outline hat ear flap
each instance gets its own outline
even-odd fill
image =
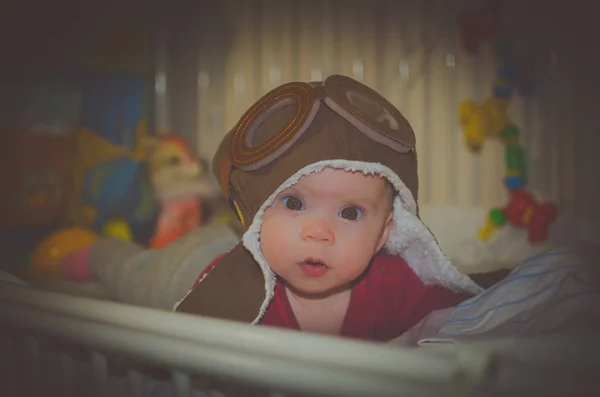
[[[266,298],[265,285],[265,278],[258,264],[253,260],[252,255],[239,242],[236,247],[222,258],[215,266],[177,306],[175,311],[247,323],[256,323],[261,316],[261,310]]]

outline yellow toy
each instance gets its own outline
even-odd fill
[[[68,256],[78,251],[95,243],[100,237],[95,233],[87,228],[75,227],[69,227],[58,231],[45,238],[36,248],[31,257],[31,264],[18,275],[25,278],[32,278],[40,277],[54,279],[61,278],[61,262]]]
[[[488,128],[488,136],[493,137],[498,137],[500,134],[511,122],[507,113],[508,103],[507,99],[495,97],[489,97],[484,100],[481,106],[482,109],[487,118]]]
[[[459,120],[463,130],[463,134],[468,148],[475,152],[479,152],[487,138],[499,136],[503,130],[511,124],[507,111],[508,102],[505,98],[487,97],[481,105],[476,104],[473,100],[465,100],[459,106]]]
[[[479,152],[484,144],[486,137],[487,125],[487,121],[481,108],[474,103],[476,102],[469,100],[465,100],[459,106],[459,121],[463,130],[463,137],[468,148],[474,152]]]
[[[127,241],[132,241],[133,237],[129,227],[126,221],[122,219],[111,219],[103,225],[103,231],[104,235],[113,237],[121,239]]]

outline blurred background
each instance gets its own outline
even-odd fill
[[[157,247],[175,237],[159,236],[157,222],[166,207],[157,191],[172,188],[173,180],[190,187],[188,196],[203,204],[192,208],[197,227],[227,211],[210,175],[210,161],[222,137],[252,103],[274,86],[293,80],[318,80],[332,74],[346,74],[374,88],[400,109],[415,129],[419,158],[420,204],[490,207],[503,205],[507,201],[505,143],[499,139],[487,138],[478,154],[469,149],[459,115],[461,102],[471,100],[477,110],[502,84],[514,86],[506,108],[511,122],[518,128],[526,163],[528,188],[541,199],[555,202],[561,213],[580,218],[599,219],[597,176],[599,139],[597,22],[582,1],[504,1],[464,0],[330,1],[246,0],[118,3],[62,0],[55,2],[21,2],[1,15],[0,122],[2,189],[0,213],[3,268],[15,269],[27,266],[43,238],[67,227],[80,229],[64,238],[72,242],[60,249],[67,253],[88,242],[87,234],[119,236]],[[507,65],[497,56],[499,46],[530,66],[525,76],[515,72],[515,81],[498,82],[499,70]]]

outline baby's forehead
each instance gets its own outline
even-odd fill
[[[342,169],[325,168],[321,171],[302,176],[296,183],[283,192],[301,192],[306,194],[323,195],[334,195],[338,194],[347,195],[354,195],[377,198],[388,191],[389,187],[389,182],[385,178],[378,174],[371,173],[367,174],[361,171],[350,171]]]

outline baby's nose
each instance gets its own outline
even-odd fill
[[[332,244],[335,240],[335,235],[331,229],[324,220],[318,219],[319,220],[314,220],[305,226],[302,232],[302,239],[306,241],[327,242]]]

